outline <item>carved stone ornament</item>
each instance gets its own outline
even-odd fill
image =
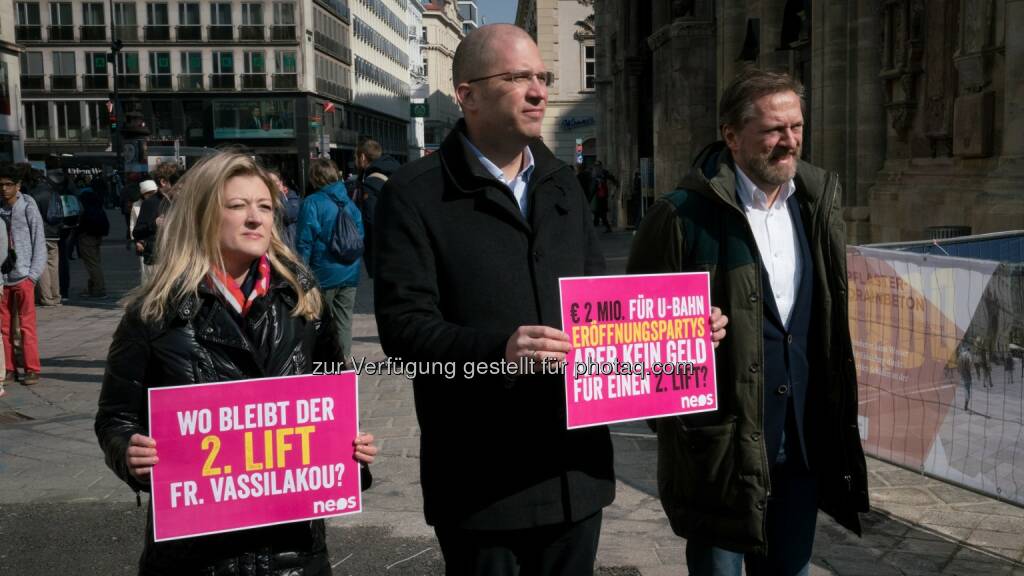
[[[919,96],[917,92],[918,78],[921,74],[924,51],[924,11],[923,0],[882,0],[882,65],[880,75],[883,81],[884,105],[889,116],[891,125],[901,140],[905,140],[913,122]]]

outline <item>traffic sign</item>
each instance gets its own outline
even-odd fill
[[[429,103],[423,102],[421,103],[411,103],[410,108],[410,116],[416,118],[424,118],[429,117],[430,112]]]

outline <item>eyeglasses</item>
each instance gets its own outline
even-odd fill
[[[519,86],[524,86],[530,84],[535,77],[539,83],[549,88],[553,84],[555,77],[553,72],[547,71],[543,72],[521,71],[512,71],[510,72],[504,72],[474,79],[468,80],[469,84],[494,78],[500,78],[505,81],[507,81]]]
[[[19,184],[18,182],[13,182],[7,181],[9,182],[0,182],[0,188],[16,188],[20,185]]]

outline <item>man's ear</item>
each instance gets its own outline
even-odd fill
[[[459,105],[462,109],[475,109],[476,104],[475,99],[475,93],[471,86],[467,83],[461,83],[456,88],[456,98]]]
[[[735,128],[728,124],[722,124],[720,130],[721,135],[727,146],[733,152],[737,152],[739,145],[736,130]]]

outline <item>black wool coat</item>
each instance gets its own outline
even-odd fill
[[[611,502],[615,494],[610,437],[606,427],[566,431],[564,383],[559,375],[507,377],[500,374],[467,377],[467,363],[502,361],[507,340],[520,325],[545,325],[561,329],[558,278],[602,274],[604,264],[586,200],[570,167],[556,159],[541,142],[530,145],[536,164],[528,185],[528,216],[524,218],[509,189],[492,177],[462,142],[465,124],[461,120],[437,153],[402,167],[385,185],[377,208],[375,301],[377,322],[383,350],[397,361],[454,363],[454,379],[439,373],[440,364],[414,378],[415,405],[421,430],[421,473],[427,523],[474,529],[519,529],[586,518]]]
[[[273,276],[269,293],[255,300],[245,320],[241,320],[203,283],[196,294],[176,303],[161,323],[143,322],[136,307],[127,310],[112,339],[94,427],[108,466],[135,491],[149,491],[149,484],[140,484],[128,471],[126,452],[132,434],[148,434],[148,388],[311,373],[314,361],[336,361],[337,341],[330,326],[329,307],[325,306],[322,318],[312,321],[291,315],[298,296],[281,276]],[[304,521],[157,543],[153,541],[152,512],[150,508],[139,573],[148,576],[168,574],[311,575],[330,574],[323,520]],[[299,283],[305,291],[316,286],[309,272],[298,271]],[[365,490],[373,479],[364,467],[361,481]]]

